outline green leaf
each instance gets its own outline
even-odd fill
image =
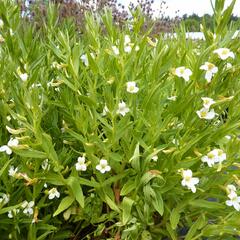
[[[67,179],[67,183],[70,187],[72,191],[72,193],[82,208],[84,208],[84,197],[80,183],[76,177],[71,176]]]
[[[198,208],[205,208],[214,210],[217,209],[224,209],[225,207],[225,206],[219,203],[215,202],[205,201],[207,200],[196,199],[198,200],[193,200],[189,202],[190,205]]]
[[[23,157],[30,158],[34,158],[45,159],[49,156],[44,152],[42,152],[37,150],[31,149],[23,150],[19,150],[15,148],[14,150],[14,154],[15,153],[20,156]]]
[[[136,186],[136,185],[134,181],[130,181],[130,180],[126,182],[123,186],[120,193],[121,196],[124,196],[128,194],[137,187]]]
[[[134,203],[135,202],[131,199],[127,197],[124,197],[121,205],[123,211],[122,214],[122,221],[123,225],[127,224],[127,223],[129,220],[131,216],[131,212],[132,206]]]
[[[65,210],[70,207],[74,200],[75,199],[69,196],[68,196],[64,198],[63,198],[58,207],[56,211],[54,212],[53,217],[57,216],[59,214]]]
[[[152,203],[156,211],[162,216],[164,212],[164,204],[161,193],[157,191],[155,191],[156,196]]]
[[[200,216],[195,223],[193,223],[186,236],[185,235],[185,240],[191,240],[194,236],[197,231],[198,230],[202,228],[205,222],[205,220],[203,216]]]
[[[170,216],[170,222],[172,229],[176,230],[174,229],[176,229],[180,219],[180,212],[179,208],[174,208],[171,213]]]
[[[138,143],[135,148],[134,153],[130,160],[129,161],[134,169],[138,171],[140,171],[140,158],[139,147],[139,143]]]

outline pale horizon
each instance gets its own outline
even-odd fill
[[[190,15],[194,13],[200,16],[204,15],[205,14],[213,14],[213,12],[210,0],[165,0],[166,4],[167,7],[168,5],[168,8],[165,13],[166,16],[174,17],[176,16],[175,12],[179,10],[178,16],[182,16],[185,14]],[[233,13],[235,15],[240,16],[240,0],[237,0],[236,3]],[[131,2],[135,3],[136,5],[137,1],[138,0],[118,0],[118,2],[126,6]],[[154,3],[154,9],[158,9],[161,2],[160,0],[155,0]],[[227,0],[226,2],[226,6],[230,4],[232,0]]]

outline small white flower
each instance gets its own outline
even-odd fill
[[[202,109],[196,112],[199,117],[199,118],[204,119],[210,120],[214,118],[216,114],[214,111],[214,109],[213,109],[209,111],[209,109],[207,108],[202,108]]]
[[[49,160],[47,159],[46,159],[42,162],[41,166],[44,171],[47,170],[47,172],[50,168]]]
[[[124,48],[124,50],[126,53],[130,53],[132,51],[132,47],[130,45],[126,45]]]
[[[4,24],[3,20],[1,18],[0,20],[0,28],[3,28]]]
[[[14,34],[13,30],[10,28],[9,30],[10,36],[13,36]]]
[[[200,98],[203,100],[203,104],[204,108],[209,109],[211,105],[215,103],[215,101],[211,98],[205,97]]]
[[[190,76],[192,75],[192,71],[189,69],[183,66],[176,68],[175,71],[175,75],[179,76],[177,77],[182,77],[185,81],[189,81]]]
[[[201,70],[205,70],[206,71],[205,78],[208,81],[206,82],[211,82],[211,80],[215,73],[216,74],[218,71],[218,67],[217,67],[213,64],[208,62],[204,62],[206,63],[200,67]]]
[[[12,218],[19,213],[20,210],[18,209],[15,209],[8,211],[8,217],[11,218]]]
[[[136,85],[136,82],[132,81],[128,82],[127,83],[127,92],[132,93],[136,93],[140,90],[139,89]]]
[[[209,167],[213,167],[214,165],[217,161],[217,157],[215,153],[211,151],[212,152],[210,152],[205,156],[204,156],[201,158],[202,162],[206,162],[207,163]]]
[[[199,178],[193,177],[192,176],[192,172],[189,168],[188,170],[183,170],[182,173],[183,180],[181,182],[182,186],[185,186],[194,193],[196,192],[196,188],[195,185],[199,183]]]
[[[234,59],[235,57],[234,53],[227,48],[220,48],[215,50],[212,52],[218,54],[219,58],[223,60],[225,60],[230,57]]]
[[[15,147],[18,146],[19,142],[18,140],[14,138],[10,138],[10,139],[7,144],[8,145],[4,145],[0,147],[0,152],[6,152],[7,155],[11,155],[12,154],[12,150],[11,147]]]
[[[26,82],[28,78],[28,74],[26,73],[21,73],[20,75],[19,73],[19,78],[20,76],[21,80],[25,82],[25,80]]]
[[[228,192],[232,192],[230,191],[236,192],[236,187],[234,185],[230,184],[229,185],[228,184],[226,188]]]
[[[215,149],[211,151],[205,156],[204,156],[201,158],[202,162],[206,162],[207,163],[209,167],[211,167],[216,163],[222,163],[225,159],[226,161],[226,153],[222,152],[224,151],[220,149]]]
[[[83,157],[78,157],[78,160],[76,161],[78,161],[75,165],[77,171],[86,171],[87,170],[87,166],[85,162],[85,156],[81,156]]]
[[[217,163],[222,163],[225,159],[226,161],[226,154],[223,150],[219,149],[215,149],[211,151],[214,155],[215,154],[217,159],[216,160]]]
[[[0,199],[0,204],[7,204],[9,201],[9,195],[5,194],[4,193]]]
[[[125,102],[123,101],[121,101],[118,105],[117,115],[118,114],[122,114],[120,115],[125,116],[125,114],[129,112],[130,110],[127,106]]]
[[[233,67],[231,63],[227,63],[226,66],[227,71],[228,70],[232,68]]]
[[[167,98],[169,101],[176,101],[177,97],[178,96],[171,96]]]
[[[34,201],[27,202],[26,199],[21,206],[24,210],[23,211],[24,214],[28,215],[32,215],[33,213],[33,211]]]
[[[136,52],[140,50],[140,48],[137,44],[135,47],[135,50]]]
[[[85,65],[85,66],[89,66],[89,60],[87,54],[83,54],[80,58]],[[90,55],[92,58],[96,58],[95,57],[94,53],[90,53]]]
[[[237,195],[235,191],[231,191],[229,195],[228,194],[228,198],[231,200],[227,200],[226,203],[227,206],[232,206],[238,211],[240,211],[240,197],[238,196]]]
[[[111,169],[111,168],[108,164],[107,160],[103,159],[101,159],[100,162],[96,167],[97,170],[104,174],[106,172],[110,171]]]
[[[9,138],[11,139],[8,141],[8,146],[10,147],[14,147],[18,146],[19,142],[18,139],[13,138]]]
[[[17,166],[15,169],[14,166],[10,166],[9,170],[8,171],[8,175],[12,177],[15,177],[16,173],[17,175],[18,170]]]
[[[44,183],[44,188],[47,188],[48,187],[47,183]]]
[[[57,189],[58,188],[53,188],[51,189],[50,189],[48,193],[50,195],[48,197],[50,200],[56,197],[57,198],[61,197],[60,196],[60,194]]]
[[[88,56],[85,54],[83,54],[80,58],[85,65],[85,66],[89,66]]]
[[[131,40],[129,35],[125,35],[124,40],[124,45],[127,45],[131,43]]]
[[[156,156],[155,154],[151,159],[155,162],[157,162],[158,158],[157,154]]]
[[[113,53],[116,55],[119,55],[119,50],[116,46],[112,46]]]
[[[105,105],[103,109],[102,116],[106,116],[109,111],[108,107]]]
[[[227,140],[231,140],[232,137],[230,135],[226,135],[225,137]]]

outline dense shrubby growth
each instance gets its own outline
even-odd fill
[[[240,202],[239,149],[240,85],[239,81],[240,65],[240,43],[238,38],[232,37],[236,29],[229,29],[227,25],[234,3],[223,12],[223,0],[216,1],[215,23],[214,33],[202,26],[206,40],[200,42],[186,40],[183,26],[178,31],[176,38],[167,39],[160,35],[157,39],[148,38],[149,31],[138,34],[145,20],[138,10],[134,14],[131,28],[120,29],[112,24],[112,15],[107,11],[101,16],[86,15],[85,35],[78,33],[73,22],[65,21],[59,24],[56,9],[50,6],[42,27],[21,18],[18,7],[10,1],[5,0],[0,7],[0,26],[1,30],[0,45],[0,186],[0,227],[1,239],[138,239],[178,239],[182,236],[185,240],[204,239],[235,239],[240,233],[239,221]]]

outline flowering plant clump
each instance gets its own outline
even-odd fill
[[[26,239],[30,240],[53,239],[124,239],[128,240],[175,239],[197,240],[202,239],[237,239],[240,235],[239,219],[240,215],[240,92],[240,40],[232,37],[235,27],[228,24],[235,0],[224,11],[222,0],[216,1],[214,33],[202,26],[205,39],[200,41],[186,39],[184,28],[178,29],[175,38],[160,36],[152,40],[148,32],[139,32],[144,24],[144,16],[139,9],[132,12],[131,27],[124,30],[113,24],[112,14],[107,9],[100,15],[86,14],[84,34],[79,34],[74,22],[70,20],[59,22],[56,8],[50,4],[42,26],[31,23],[31,17],[23,18],[14,2],[5,0],[0,5],[0,68],[0,107],[0,227],[1,239]]]

